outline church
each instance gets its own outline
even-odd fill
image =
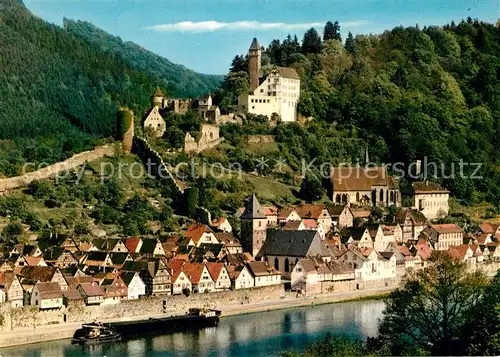
[[[279,67],[275,66],[267,76],[263,78],[261,72],[261,48],[259,42],[254,38],[248,51],[250,88],[253,94],[243,94],[238,97],[238,108],[243,112],[267,116],[269,120],[278,118],[283,122],[292,122],[297,120],[297,106],[300,96],[300,78],[295,69],[286,67]]]

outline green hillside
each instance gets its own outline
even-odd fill
[[[201,94],[213,91],[222,81],[222,76],[199,74],[181,65],[175,64],[166,59],[151,52],[132,42],[123,42],[120,37],[111,35],[88,22],[82,21],[75,21],[68,19],[64,19],[64,28],[76,37],[96,45],[105,52],[114,54],[121,58],[124,62],[133,68],[142,72],[150,75],[158,81],[158,83],[167,88],[168,94],[172,96],[191,97],[195,97]]]
[[[169,95],[199,95],[217,86],[218,77],[197,74],[182,67],[173,65],[172,70],[177,76],[166,81],[170,62],[162,61],[157,56],[151,65],[144,62],[150,60],[151,56],[143,57],[143,66],[158,67],[158,63],[162,62],[163,76],[160,81],[150,73],[142,72],[140,66],[121,58],[119,54],[107,52],[96,45],[81,39],[64,29],[46,22],[30,13],[20,0],[0,0],[0,121],[2,128],[0,135],[0,177],[19,174],[22,164],[27,161],[52,163],[66,158],[74,153],[90,148],[97,139],[113,135],[116,109],[120,105],[130,106],[136,113],[142,113],[149,104],[151,94],[157,85],[170,90]]]

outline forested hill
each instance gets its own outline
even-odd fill
[[[123,42],[120,37],[114,36],[98,28],[89,22],[64,19],[64,28],[75,36],[96,45],[102,50],[107,53],[111,53],[119,56],[122,60],[133,68],[139,70],[152,76],[160,83],[167,88],[169,94],[185,97],[193,97],[203,93],[207,93],[213,91],[221,82],[223,77],[219,76],[200,74],[188,69],[181,65],[175,64],[166,59],[151,52],[132,42]]]
[[[77,135],[107,136],[112,134],[117,106],[126,105],[135,109],[140,114],[148,104],[152,92],[157,85],[170,90],[168,94],[174,96],[198,95],[216,87],[218,78],[214,76],[199,75],[180,66],[172,68],[177,74],[176,80],[169,78],[168,84],[162,81],[167,77],[155,78],[150,72],[146,73],[141,70],[144,66],[156,67],[159,62],[158,58],[150,64],[146,63],[152,56],[144,56],[144,62],[140,67],[116,54],[105,51],[98,45],[82,40],[67,30],[46,22],[30,13],[19,0],[0,0],[0,122],[2,126],[0,133],[0,139],[33,138],[43,136],[57,138],[59,133],[64,136]],[[165,74],[169,62],[163,61],[163,66]]]

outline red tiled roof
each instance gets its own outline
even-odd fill
[[[126,239],[124,244],[130,253],[135,253],[140,242],[141,242],[141,238],[137,237],[135,238],[130,238]]]
[[[262,206],[263,213],[267,216],[277,216],[278,214],[278,209],[276,207],[272,206]]]
[[[450,256],[455,259],[458,259],[463,260],[471,246],[464,244],[461,245],[452,247],[450,247],[448,251]]]
[[[35,257],[31,256],[24,256],[24,258],[28,266],[37,266],[42,259],[43,259],[42,256]]]
[[[303,221],[305,228],[310,229],[316,229],[319,227],[314,219],[304,219]]]
[[[200,282],[203,271],[205,267],[205,265],[204,264],[194,263],[187,263],[182,267],[182,271],[187,275],[192,284],[197,284]]]
[[[457,225],[455,224],[440,224],[436,225],[431,225],[430,227],[437,231],[439,234],[454,233],[463,233],[462,229]]]
[[[79,284],[79,285],[87,296],[89,297],[98,296],[104,296],[104,293],[102,289],[97,283],[98,282],[94,282],[90,283],[83,283]]]
[[[224,264],[222,263],[208,262],[210,263],[206,263],[207,268],[211,276],[214,281],[217,281],[221,272],[224,267]]]
[[[213,232],[209,227],[203,224],[195,223],[188,227],[188,229],[184,234],[186,238],[191,239],[197,244],[200,239],[205,232]]]
[[[296,209],[300,217],[304,219],[309,218],[316,219],[320,218],[324,209],[325,209],[325,205],[321,204],[304,204],[297,206]]]
[[[286,222],[282,229],[285,230],[297,230],[299,227],[301,223],[301,221],[295,221],[291,220]]]

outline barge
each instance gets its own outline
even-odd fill
[[[83,324],[82,327],[75,332],[71,341],[72,344],[89,345],[118,341],[121,339],[121,335],[112,328],[105,326],[100,323],[89,323],[87,324]]]
[[[186,315],[144,319],[142,320],[104,323],[103,326],[107,327],[112,329],[124,337],[141,335],[148,333],[169,333],[190,330],[196,330],[207,327],[215,327],[218,325],[221,311],[209,309],[191,308]]]

